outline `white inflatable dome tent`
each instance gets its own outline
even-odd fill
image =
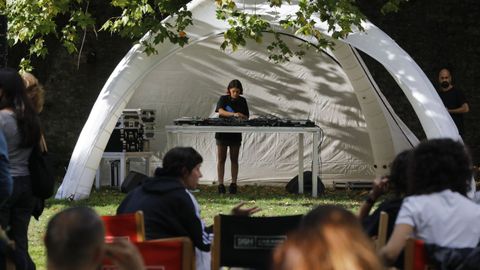
[[[222,34],[227,28],[226,22],[215,20],[215,2],[208,0],[195,0],[188,5],[195,23],[186,31],[190,38],[189,44],[183,48],[169,43],[158,44],[158,55],[146,56],[141,46],[135,45],[114,70],[101,91],[77,142],[62,184],[55,198],[83,199],[89,196],[103,152],[122,110],[139,108],[156,110],[156,138],[150,142],[150,149],[160,158],[170,145],[177,144],[193,146],[204,156],[202,183],[212,183],[216,176],[216,149],[213,134],[182,135],[176,142],[168,142],[164,126],[172,124],[174,119],[185,116],[207,117],[211,115],[219,96],[225,93],[227,83],[234,78],[243,82],[245,96],[248,101],[252,117],[269,114],[284,118],[310,119],[323,129],[324,136],[319,151],[321,162],[319,169],[322,180],[328,184],[336,180],[368,180],[377,175],[384,174],[396,153],[415,145],[418,141],[398,117],[375,83],[357,50],[361,50],[381,63],[393,76],[410,102],[418,117],[428,138],[439,137],[461,138],[431,83],[409,55],[382,31],[369,22],[364,23],[365,32],[353,32],[346,40],[335,41],[334,50],[318,53],[310,49],[302,59],[292,59],[289,63],[275,64],[268,60],[265,44],[251,43],[235,52],[221,51]],[[297,174],[297,137],[290,134],[245,134],[240,157],[239,183],[285,183]],[[241,2],[242,7],[270,17],[271,10],[266,3],[251,3]],[[280,17],[293,13],[298,8],[294,0],[291,5],[284,5],[273,15]],[[289,32],[284,38],[290,46],[305,41]],[[305,170],[310,163],[311,147],[305,147]],[[265,34],[264,43],[272,38],[269,34]],[[227,161],[226,175],[228,183],[229,169]]]

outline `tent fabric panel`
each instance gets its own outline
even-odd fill
[[[345,66],[344,62],[348,62],[347,65],[353,66],[350,69],[351,72],[347,72],[347,77],[352,78],[350,81],[355,89],[359,91],[355,91],[357,99],[362,109],[368,127],[371,144],[371,150],[373,151],[374,161],[372,165],[376,165],[376,175],[386,174],[387,172],[386,168],[382,165],[391,161],[396,153],[391,140],[391,133],[396,131],[390,129],[388,123],[389,119],[385,115],[380,105],[377,94],[374,89],[361,64],[356,57],[353,50],[349,47],[347,48],[343,48],[341,52],[343,56],[340,61],[342,67]],[[338,46],[343,47],[348,45],[342,44],[337,42]],[[346,57],[349,51],[351,57]]]
[[[441,137],[449,137],[455,139],[460,139],[458,131],[453,123],[434,88],[426,76],[410,56],[402,49],[389,37],[374,25],[369,22],[365,22],[363,26],[366,32],[355,32],[348,36],[344,41],[364,52],[382,64],[392,74],[412,105],[421,123],[428,138]]]

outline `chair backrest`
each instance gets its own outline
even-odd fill
[[[241,267],[261,269],[268,269],[271,257],[272,250],[279,244],[285,240],[288,232],[296,228],[303,215],[268,217],[254,217],[223,215],[219,215],[214,218],[214,238],[212,250],[212,269],[217,270],[222,266],[233,267]]]
[[[419,239],[409,238],[406,244],[405,249],[404,270],[421,270],[428,269],[428,262],[425,248],[424,241]]]
[[[124,214],[120,214],[113,216],[101,216],[105,226],[105,240],[107,243],[111,242],[116,238],[123,238],[127,239],[132,242],[141,242],[145,240],[145,233],[143,211],[138,211],[134,213]]]
[[[145,241],[143,242],[135,242],[134,244],[138,249],[143,258],[146,270],[195,270],[195,259],[193,246],[191,240],[186,237],[176,237],[174,238],[169,238]],[[103,270],[112,270],[117,269],[109,259],[104,259],[102,267]]]
[[[387,212],[381,211],[380,213],[380,217],[378,229],[378,233],[377,238],[375,244],[377,250],[380,250],[386,244],[388,227],[389,217],[388,213]]]

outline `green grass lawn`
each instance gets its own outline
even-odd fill
[[[364,191],[327,190],[325,195],[318,198],[313,198],[309,195],[293,195],[286,193],[284,187],[258,186],[239,186],[239,194],[235,195],[226,194],[221,196],[216,193],[216,186],[200,186],[199,191],[194,193],[201,207],[202,216],[208,226],[213,223],[213,218],[216,214],[223,213],[229,213],[233,206],[242,201],[248,202],[248,206],[257,205],[263,210],[255,215],[264,216],[273,216],[277,215],[302,214],[307,212],[312,208],[320,204],[337,204],[353,211],[357,210],[363,197]],[[66,207],[82,205],[92,207],[101,215],[111,215],[115,213],[117,207],[125,195],[116,190],[110,189],[103,189],[99,191],[93,190],[91,196],[87,199],[79,201],[56,200],[52,199],[48,200],[44,212],[39,221],[32,218],[29,230],[29,250],[31,255],[39,270],[46,269],[45,258],[45,252],[42,239],[45,231],[46,225],[51,216]]]

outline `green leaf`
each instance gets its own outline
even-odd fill
[[[107,2],[112,8],[110,18],[103,18],[105,12],[92,10],[92,0],[17,0],[0,2],[0,7],[7,16],[9,23],[7,38],[8,46],[25,46],[27,50],[22,65],[27,68],[32,57],[43,57],[49,53],[45,40],[56,39],[62,43],[69,53],[76,53],[81,41],[79,36],[87,32],[93,32],[97,25],[101,25],[100,30],[131,39],[138,42],[150,30],[153,34],[151,39],[140,41],[147,55],[157,53],[155,47],[160,42],[170,42],[183,46],[189,42],[189,37],[183,34],[193,22],[191,13],[186,6],[187,0],[166,1],[162,0],[111,0]],[[215,0],[216,6],[215,18],[226,21],[230,27],[224,32],[224,39],[219,48],[223,50],[230,48],[234,50],[246,45],[248,40],[261,43],[265,32],[273,33],[276,38],[272,43],[264,45],[271,54],[270,60],[277,62],[287,61],[294,57],[301,57],[304,53],[303,48],[308,49],[310,45],[300,48],[290,48],[281,39],[280,33],[271,25],[281,25],[282,32],[290,34],[295,33],[302,36],[311,37],[315,40],[314,48],[324,48],[332,46],[332,42],[326,39],[316,28],[316,20],[320,20],[328,25],[334,39],[344,38],[355,29],[363,30],[361,23],[365,18],[356,5],[355,0],[298,0],[298,9],[283,17],[275,17],[271,22],[254,13],[247,13],[232,0]],[[396,12],[405,0],[381,0],[383,4],[382,12]],[[273,15],[277,9],[291,0],[268,0]],[[161,22],[168,16],[174,19],[168,23]]]

